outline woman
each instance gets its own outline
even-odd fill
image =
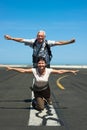
[[[74,74],[77,74],[75,73],[79,71],[77,70],[59,70],[50,68],[46,68],[46,62],[45,58],[41,57],[39,57],[38,60],[37,68],[24,69],[20,68],[14,68],[7,66],[6,68],[9,70],[13,70],[23,73],[27,72],[25,73],[33,73],[34,77],[34,81],[33,90],[35,98],[36,104],[35,108],[39,110],[43,110],[44,108],[45,102],[49,103],[50,104],[51,104],[50,95],[50,89],[48,80],[51,73],[60,74],[61,74],[65,73],[70,72]]]

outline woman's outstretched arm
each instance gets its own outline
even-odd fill
[[[12,70],[17,71],[23,73],[27,73],[25,72],[29,73],[32,73],[32,68],[29,69],[17,68],[6,66],[7,71],[8,70]]]
[[[56,73],[61,74],[70,72],[71,73],[75,74],[80,70],[68,70],[62,69],[60,70],[54,69],[53,68],[52,73],[54,73],[58,74]]]

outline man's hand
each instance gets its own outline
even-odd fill
[[[75,39],[72,39],[68,42],[70,43],[74,43],[75,41]]]
[[[11,40],[12,39],[10,35],[4,35],[4,38],[8,40]]]

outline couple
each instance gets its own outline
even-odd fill
[[[13,70],[18,71],[23,73],[27,72],[25,73],[33,73],[33,74],[35,78],[35,80],[33,88],[35,98],[37,103],[35,107],[39,110],[43,110],[44,108],[44,103],[45,101],[49,103],[50,104],[51,104],[50,95],[50,90],[48,81],[49,77],[50,74],[52,73],[56,73],[60,74],[68,72],[74,73],[78,72],[74,70],[59,70],[51,69],[50,66],[50,56],[52,56],[50,48],[51,47],[58,45],[63,45],[70,44],[75,42],[75,39],[72,39],[68,41],[58,41],[46,40],[46,35],[45,31],[41,30],[37,33],[37,35],[35,39],[32,39],[16,38],[9,36],[11,35],[7,35],[3,36],[8,40],[12,40],[18,42],[23,43],[28,46],[30,46],[33,50],[33,67],[35,67],[30,69],[14,68],[8,67],[7,66],[8,70]]]

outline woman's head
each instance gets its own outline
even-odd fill
[[[37,63],[37,67],[40,68],[45,68],[46,66],[46,61],[44,57],[38,57]]]

